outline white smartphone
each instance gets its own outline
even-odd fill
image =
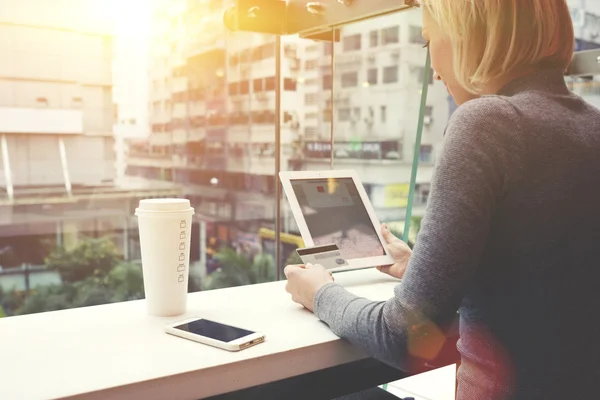
[[[170,334],[201,343],[226,350],[231,351],[239,351],[263,342],[265,339],[265,335],[260,333],[236,327],[205,319],[194,318],[177,322],[166,327],[165,331]]]

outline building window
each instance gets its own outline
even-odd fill
[[[386,123],[387,119],[387,107],[384,105],[380,107],[381,117],[381,121],[382,123]]]
[[[332,53],[332,46],[333,46],[331,42],[326,42],[328,43],[324,43],[323,48],[323,55],[328,56],[330,56]]]
[[[249,93],[249,81],[247,80],[240,82],[239,92],[243,95]]]
[[[379,32],[378,30],[374,30],[370,32],[369,39],[370,46],[371,48],[379,46],[378,45],[379,36]]]
[[[263,90],[263,79],[254,79],[253,84],[253,88],[254,92],[262,92]]]
[[[383,78],[382,82],[385,83],[394,83],[398,82],[398,66],[388,66],[390,67],[385,67],[383,70]]]
[[[305,63],[305,70],[309,71],[310,70],[314,70],[318,68],[318,60],[307,60]]]
[[[358,72],[346,72],[341,75],[341,87],[343,88],[352,87],[356,87],[358,84]]]
[[[228,91],[229,95],[234,95],[238,94],[238,83],[236,82],[232,82],[234,83],[229,83],[228,87]]]
[[[296,91],[297,87],[297,83],[295,79],[289,78],[284,78],[283,87],[284,91]]]
[[[349,108],[340,108],[337,113],[338,117],[338,120],[342,122],[349,121],[350,121],[351,117],[351,109]]]
[[[361,34],[355,34],[353,35],[347,36],[343,38],[343,50],[346,51],[353,51],[360,50],[361,48]]]
[[[399,26],[393,26],[395,27],[390,27],[382,29],[382,45],[390,44],[399,42]]]
[[[322,78],[322,89],[325,90],[331,90],[332,88],[332,76],[330,75],[324,75]]]
[[[433,110],[433,106],[426,106],[425,109],[424,115],[427,117],[432,117]]]
[[[433,149],[433,145],[421,145],[420,150],[419,161],[428,163],[432,162]]]
[[[314,112],[310,112],[312,113],[306,113],[305,115],[305,119],[318,119],[318,113]]]
[[[265,91],[274,91],[275,89],[275,77],[269,77],[265,79]]]
[[[417,26],[410,26],[409,29],[409,42],[411,43],[424,45],[426,42],[424,38],[422,37],[421,28]]]
[[[378,69],[376,68],[372,68],[367,71],[367,81],[369,85],[376,85],[378,82]]]

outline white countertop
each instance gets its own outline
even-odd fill
[[[70,397],[93,399],[196,399],[250,387],[366,358],[362,352],[336,336],[311,313],[292,302],[284,289],[285,281],[189,294],[188,313],[178,317],[164,318],[147,316],[143,300],[0,319],[0,399],[41,399]],[[262,332],[266,335],[266,342],[240,352],[232,353],[166,334],[164,328],[166,324],[191,317],[201,317]],[[336,274],[336,281],[358,295],[375,300],[385,300],[393,295],[393,287],[399,282],[373,269]]]

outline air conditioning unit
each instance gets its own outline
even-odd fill
[[[367,57],[367,58],[368,63],[370,64],[374,64],[376,60],[376,56],[373,54],[372,54]]]
[[[371,117],[366,117],[364,120],[365,124],[368,126],[372,126],[374,122],[373,118]]]
[[[256,98],[261,101],[265,101],[268,100],[268,96],[266,92],[257,92],[256,94]]]
[[[390,55],[391,55],[391,57],[395,59],[399,58],[400,54],[400,51],[399,50],[396,50],[392,51]]]
[[[433,122],[433,118],[430,116],[424,116],[424,125],[429,125]]]

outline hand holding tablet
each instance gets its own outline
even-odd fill
[[[348,265],[332,266],[329,270],[333,271],[348,270],[393,265],[394,261],[384,243],[380,230],[380,223],[362,184],[354,171],[339,171],[288,171],[280,173],[280,178],[301,235],[307,247],[334,245],[338,247],[340,258],[346,261]]]

